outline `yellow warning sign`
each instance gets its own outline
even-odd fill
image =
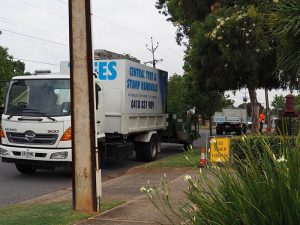
[[[224,163],[228,162],[230,157],[230,138],[222,137],[224,138],[214,138],[210,139],[210,161],[213,163],[221,162]]]

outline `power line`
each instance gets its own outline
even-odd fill
[[[49,14],[62,18],[66,19],[68,18],[64,16],[56,13],[52,12],[40,7],[35,5],[31,3],[26,2],[28,1],[21,0],[17,0],[19,1],[26,5],[30,6],[31,7],[40,10],[38,11],[43,11]]]
[[[93,13],[92,15],[94,19],[100,22],[103,22],[114,26],[120,28],[125,29],[123,30],[131,31],[132,34],[136,36],[140,36],[135,34],[136,32],[136,31],[132,29],[125,26],[123,26],[119,24],[106,20],[105,19],[98,16]]]
[[[49,30],[45,30],[38,27],[22,23],[16,20],[13,20],[5,18],[0,16],[0,21],[1,21],[8,24],[16,26],[23,28],[27,28],[26,27],[36,32],[40,31],[44,32],[48,32],[46,33],[49,34]],[[55,32],[52,31],[53,36],[55,35],[53,34],[61,35],[61,33]]]
[[[60,66],[61,65],[47,62],[33,60],[27,59],[22,58],[14,57],[14,59],[24,61],[35,63],[43,64],[48,65],[56,66]]]
[[[129,28],[130,27],[123,26],[119,24],[106,20],[105,19],[98,16],[93,13],[93,18],[97,21],[99,22],[103,22],[114,26],[122,29],[127,31],[131,31],[131,35],[137,37],[138,37],[142,40],[144,40],[144,36],[140,35],[139,32],[135,32],[137,31]],[[167,50],[173,54],[179,54],[176,52],[171,48],[167,46],[162,47],[167,49],[165,50]],[[138,42],[142,43],[142,41],[138,40],[134,40],[134,42],[138,41]],[[127,38],[129,40],[133,40],[128,38]]]
[[[134,30],[129,28],[130,27],[123,26],[119,24],[109,21],[97,16],[98,15],[93,15],[94,18],[99,21],[107,23],[119,28],[129,31],[134,31],[130,33],[133,34],[131,35],[141,38],[139,39],[144,38],[144,37]],[[18,35],[37,40],[47,42],[58,45],[64,46],[68,46],[68,45],[54,41],[33,36],[19,33],[19,32],[9,30],[5,30],[8,32],[15,35]],[[31,7],[55,16],[66,19],[67,17],[61,15],[47,10],[24,0],[17,0]],[[142,41],[135,38],[133,39],[126,37],[128,36],[123,36],[102,30],[95,27],[97,29],[103,33],[105,33],[112,36],[118,37],[122,39],[126,39],[132,42],[138,42],[142,43]],[[15,21],[12,22],[19,24],[15,26],[20,26],[20,25],[28,27],[30,27],[33,29],[37,29],[46,32],[50,32],[40,29],[40,28],[28,25]],[[166,50],[167,50],[173,53],[177,53],[175,51],[167,46],[165,46]],[[61,3],[67,5],[68,3],[62,0],[56,0],[56,1]],[[8,19],[1,17],[0,18],[1,18],[5,20],[9,21]],[[8,22],[3,21],[7,24]],[[159,59],[158,62],[160,61]]]
[[[13,31],[5,29],[0,28],[0,30],[13,34],[21,36],[28,38],[37,40],[50,43],[66,47],[69,47],[67,46],[69,45],[65,44],[58,42],[45,39],[34,36],[29,35],[20,33],[18,32]]]
[[[139,42],[139,41],[129,38],[125,36],[120,35],[110,32],[105,31],[100,29],[101,28],[95,27],[93,28],[95,29],[102,33],[108,34],[108,35],[116,37],[122,39],[126,39],[135,43],[138,42]]]
[[[97,16],[98,15],[93,15],[93,17],[97,20],[101,22],[106,22],[104,23],[110,24],[114,26],[128,31],[132,31],[131,34],[137,37],[143,38],[143,39],[145,38],[137,34],[136,31],[125,26],[109,21]],[[59,14],[46,10],[45,9],[23,0],[17,0],[29,6],[45,12],[59,17],[64,19],[67,18]],[[123,36],[123,37],[119,35],[113,33],[101,31],[101,32],[106,33],[109,35],[115,36],[124,39],[126,39],[133,42],[138,42],[142,43],[142,41],[136,40]],[[173,53],[175,53],[175,51],[170,48],[166,46],[165,46],[167,50]],[[63,4],[67,4],[68,3],[62,0],[55,0]],[[30,26],[28,25],[26,25],[22,24],[22,25],[26,26]],[[43,30],[39,28],[37,28],[40,30]],[[98,29],[99,31],[101,30],[99,29]],[[97,30],[97,27],[96,28]]]
[[[68,3],[61,0],[55,0],[63,4],[66,4],[67,6]]]

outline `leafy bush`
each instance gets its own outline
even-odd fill
[[[300,162],[299,137],[295,138],[277,137],[276,138],[259,136],[258,138],[253,137],[245,138],[238,140],[238,146],[245,158],[235,158],[232,165],[220,168],[215,166],[210,168],[207,171],[200,173],[194,181],[189,175],[185,177],[189,187],[185,193],[187,202],[181,210],[182,220],[183,224],[195,224],[199,225],[216,224],[260,225],[270,224],[277,225],[286,224],[293,225],[299,224],[300,218]],[[170,189],[165,187],[155,193],[161,193],[165,190],[170,191]],[[151,198],[155,190],[151,189]],[[179,212],[173,208],[170,212]],[[272,153],[276,151],[277,157]],[[274,150],[274,146],[280,146]]]
[[[283,117],[282,118],[276,121],[276,122],[277,133],[284,134],[282,135],[286,135],[288,134],[288,130],[289,118]],[[299,133],[299,125],[300,121],[299,117],[295,117],[297,118],[291,118],[291,129],[292,135],[298,135]]]
[[[296,137],[294,136],[249,136],[245,137],[235,137],[231,138],[230,144],[230,148],[233,155],[237,157],[242,159],[246,157],[244,153],[249,151],[252,152],[255,150],[259,153],[261,154],[263,150],[266,145],[270,147],[269,148],[275,155],[279,155],[280,152],[283,145],[288,145],[292,146],[295,145]]]

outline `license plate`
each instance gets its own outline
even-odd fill
[[[25,151],[23,152],[21,152],[21,156],[24,157],[29,158],[33,158],[35,156],[33,152]]]

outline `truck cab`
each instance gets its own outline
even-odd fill
[[[18,76],[12,79],[9,86],[5,107],[2,117],[2,121],[0,153],[3,162],[8,162],[15,163],[18,170],[23,173],[32,173],[38,168],[48,168],[58,166],[70,165],[72,157],[71,150],[71,108],[69,75],[60,75],[44,74],[46,75]]]
[[[246,134],[247,132],[247,113],[246,109],[232,108],[227,108],[222,110],[222,112],[216,112],[214,116],[214,121],[216,124],[216,134],[219,135],[223,135],[224,132],[227,135],[231,135],[233,131],[236,135],[241,135],[242,133]]]

